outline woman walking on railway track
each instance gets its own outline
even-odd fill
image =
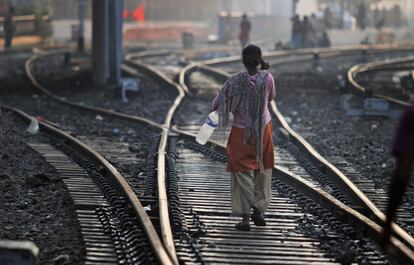
[[[269,102],[274,99],[276,93],[273,75],[268,71],[269,65],[263,61],[261,49],[253,44],[244,48],[242,53],[245,70],[230,77],[213,101],[213,109],[218,111],[219,115],[220,127],[225,128],[230,125],[230,113],[234,114],[233,122],[227,146],[227,152],[228,162],[227,169],[231,174],[231,184],[232,216],[242,216],[243,220],[235,225],[236,230],[250,231],[249,221],[250,217],[256,226],[265,226],[266,222],[263,215],[269,205],[271,197],[271,184],[272,170],[274,166],[274,157],[272,137],[272,125],[270,113],[268,107]],[[261,64],[261,70],[257,69]]]

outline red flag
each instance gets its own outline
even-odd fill
[[[128,9],[124,9],[123,12],[123,18],[124,20],[128,18],[129,17],[129,13]]]
[[[133,12],[132,16],[134,19],[135,20],[139,22],[145,22],[145,0],[143,3],[138,6],[137,7]]]

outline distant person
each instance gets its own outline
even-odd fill
[[[313,30],[309,21],[308,16],[304,16],[303,20],[301,24],[300,31],[301,36],[302,35],[301,40],[302,38],[302,45],[301,43],[302,48],[308,48],[312,46],[312,39]]]
[[[15,30],[13,19],[14,9],[11,5],[5,15],[4,20],[4,48],[6,49],[10,49],[12,45],[12,41]]]
[[[312,13],[310,18],[310,22],[311,26],[314,30],[316,32],[321,32],[323,31],[323,27],[320,22],[320,19],[316,17],[316,14],[314,13]]]
[[[243,63],[246,70],[233,75],[229,78],[213,101],[213,109],[219,112],[220,127],[225,128],[230,125],[230,112],[234,117],[230,134],[227,145],[227,156],[228,160],[227,171],[231,173],[231,187],[232,215],[242,217],[242,221],[235,225],[236,230],[250,231],[250,217],[256,226],[265,226],[266,222],[263,215],[269,206],[271,198],[271,188],[272,170],[274,166],[274,155],[272,137],[272,121],[268,106],[269,102],[273,100],[276,94],[273,75],[268,71],[269,65],[263,61],[261,49],[254,45],[248,45],[243,49],[242,56]],[[261,70],[257,69],[261,64]]]
[[[326,31],[323,31],[322,35],[319,41],[319,47],[331,47],[331,43],[328,35]]]
[[[328,29],[330,29],[332,26],[332,22],[333,16],[331,11],[329,7],[326,7],[325,11],[324,9],[324,15],[323,19],[325,27]]]
[[[223,43],[225,43],[225,44],[229,42],[231,38],[231,13],[229,12],[227,12],[227,14],[224,18],[223,16],[224,22],[224,30],[223,39]]]
[[[301,25],[301,23],[299,15],[295,15],[295,16],[291,18],[292,26],[292,36],[291,40],[293,48],[300,48],[302,42],[301,37],[300,29]]]
[[[405,192],[409,183],[414,161],[414,103],[405,111],[403,115],[396,133],[393,146],[393,154],[396,158],[396,165],[392,179],[389,194],[389,200],[386,215],[386,221],[383,232],[383,244],[385,245],[388,243],[392,229],[391,225],[395,217],[398,208],[403,198]]]
[[[311,44],[312,47],[318,46],[318,43],[319,35],[323,33],[324,30],[322,26],[319,22],[319,20],[316,16],[316,14],[312,13],[310,17],[309,22],[310,31],[309,40]]]
[[[377,27],[377,24],[378,22],[381,18],[381,12],[378,7],[376,7],[373,12],[373,26],[376,27]]]
[[[367,14],[367,10],[365,5],[366,4],[362,3],[358,6],[357,23],[358,27],[362,30],[364,30],[366,26],[365,23]]]
[[[398,5],[394,5],[393,9],[389,12],[391,12],[391,16],[392,26],[396,28],[398,28],[402,26],[402,20],[403,22],[402,15],[403,17],[401,9],[402,8]]]
[[[239,38],[242,49],[247,45],[250,40],[250,33],[252,26],[251,28],[251,23],[248,18],[247,15],[248,14],[243,14],[241,23],[240,24],[240,33]]]
[[[374,12],[375,26],[377,30],[381,30],[381,29],[385,24],[385,9],[382,10],[376,9]]]
[[[275,44],[275,50],[282,50],[284,46],[282,42],[281,41],[277,41]]]

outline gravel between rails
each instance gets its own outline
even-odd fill
[[[340,94],[336,86],[336,75],[341,74],[353,63],[351,57],[341,59],[339,64],[335,65],[334,60],[324,60],[321,64],[323,72],[315,72],[310,64],[281,67],[272,72],[276,77],[277,103],[281,111],[291,122],[292,127],[297,131],[307,140],[326,158],[337,157],[343,158],[360,173],[366,178],[374,181],[375,187],[387,190],[395,163],[394,159],[391,155],[391,145],[398,119],[388,118],[347,117],[339,108]],[[192,99],[189,103],[195,114],[200,111],[206,116],[210,110],[210,102],[215,93],[203,97],[207,100]],[[414,196],[411,188],[404,205],[411,209]],[[351,103],[355,106],[362,107],[362,99],[355,96]],[[179,112],[177,122],[185,123]],[[336,164],[336,160],[332,160],[333,164],[341,168],[341,164]],[[203,120],[198,120],[196,124],[200,125]],[[218,82],[213,79],[207,82]]]
[[[101,120],[96,118],[96,114],[90,113],[66,106],[51,100],[45,96],[32,98],[30,101],[14,101],[12,105],[21,109],[34,116],[43,116],[48,120],[55,123],[63,129],[75,136],[98,151],[102,150],[102,155],[108,159],[122,174],[128,174],[136,177],[140,174],[146,173],[146,160],[157,133],[153,131],[150,127],[142,126],[112,118],[105,117]],[[132,161],[119,161],[117,157],[109,154],[111,148],[117,148],[116,152],[127,153],[136,158]]]
[[[298,75],[283,76],[281,74],[277,80],[277,103],[282,113],[291,120],[292,127],[299,133],[325,157],[342,157],[366,178],[374,181],[375,186],[387,190],[389,186],[395,164],[395,160],[391,153],[392,143],[398,119],[392,118],[381,118],[351,117],[346,115],[340,108],[340,93],[335,89],[336,83],[328,82],[321,87],[317,82],[312,82],[312,76],[302,78]],[[413,187],[411,183],[405,202],[413,205],[414,197]],[[351,103],[355,106],[362,107],[362,99],[356,96]]]
[[[168,89],[163,88],[154,80],[138,72],[138,78],[125,74],[124,77],[138,80],[139,86],[139,91],[133,94],[127,93],[130,102],[126,103],[121,101],[120,93],[116,93],[114,88],[94,88],[92,84],[89,58],[82,58],[83,62],[74,60],[71,65],[65,66],[63,63],[64,56],[60,55],[50,57],[42,58],[34,62],[33,71],[40,84],[44,85],[48,90],[71,101],[87,105],[94,106],[151,119],[161,124],[175,96],[174,92]]]
[[[383,118],[350,117],[340,110],[340,94],[337,88],[336,77],[339,74],[345,75],[348,69],[357,63],[361,63],[362,56],[347,56],[343,57],[319,60],[322,72],[318,72],[314,62],[280,65],[270,69],[275,77],[277,95],[276,99],[278,107],[284,116],[291,120],[291,125],[299,133],[325,157],[342,157],[366,177],[374,181],[376,186],[381,187],[387,190],[389,185],[395,163],[395,159],[391,156],[391,146],[396,127],[399,119]],[[383,54],[366,56],[366,61],[371,61],[402,55],[398,54]],[[362,98],[355,96],[350,104],[354,107],[362,107]],[[410,185],[410,192],[406,196],[407,202],[413,202],[414,196],[412,185]]]
[[[0,142],[0,202],[2,206],[0,210],[0,238],[5,239],[19,240],[23,239],[34,241],[40,249],[40,264],[82,264],[82,258],[84,254],[83,243],[80,231],[80,227],[76,219],[75,207],[67,189],[56,170],[39,154],[27,145],[28,142],[49,142],[46,138],[39,136],[32,136],[24,134],[26,126],[10,113],[4,113],[4,135]]]
[[[157,133],[147,126],[142,126],[112,118],[99,116],[90,112],[79,110],[55,101],[40,93],[29,84],[29,79],[22,80],[25,85],[23,90],[18,87],[6,87],[0,94],[3,102],[23,110],[29,114],[37,117],[41,117],[53,122],[64,130],[69,132],[96,150],[100,152],[125,176],[137,179],[138,186],[143,184],[146,174],[147,157],[153,144],[157,139]],[[47,63],[58,65],[62,63],[62,56],[51,56],[37,64],[35,68],[42,73],[40,80],[47,81],[50,76],[51,87],[56,90],[62,88],[68,93],[72,87],[74,96],[81,99],[83,94],[90,94],[93,101],[94,92],[82,93],[78,91],[89,82],[83,79],[87,73],[82,70],[73,72],[69,70],[64,72],[62,67],[47,67]],[[152,108],[148,116],[157,117],[159,122],[163,121],[162,107],[167,108],[165,103],[152,97],[154,93],[141,91],[140,97],[132,99],[130,103],[124,104],[117,100],[112,100],[123,107],[130,106],[135,110],[132,114],[138,115],[142,114],[147,106]],[[150,90],[150,85],[142,88]],[[77,81],[84,81],[80,86]],[[171,100],[166,95],[164,99]],[[110,93],[105,90],[101,93]],[[61,73],[62,77],[57,78]]]
[[[354,254],[357,252],[347,251],[351,249],[355,250],[360,248],[368,247],[372,249],[367,252],[374,250],[376,254],[382,255],[370,240],[353,238],[354,241],[362,244],[356,248],[352,247],[342,239],[336,237],[330,242],[334,242],[334,246],[330,244],[328,238],[322,235],[326,231],[324,226],[328,224],[332,224],[332,221],[326,222],[314,216],[309,217],[305,216],[300,222],[295,231],[317,239],[321,241],[322,249],[321,253],[327,253],[334,256],[337,262],[348,264],[352,262],[360,264],[368,264],[375,263],[366,258],[370,255],[362,254]],[[211,101],[220,86],[220,84],[210,76],[198,72],[194,72],[189,77],[189,87],[194,88],[190,91],[194,94],[194,98],[184,101],[184,106],[180,109],[176,120],[178,124],[184,127],[191,125],[201,125],[205,117],[211,109]],[[333,235],[341,234],[335,228],[329,232]],[[199,149],[205,148],[206,153],[212,152],[211,147],[203,147]],[[275,191],[278,197],[280,192]],[[286,191],[286,187],[281,189]],[[193,236],[193,241],[197,238]],[[207,248],[202,251],[208,251]],[[384,264],[389,264],[384,261]]]

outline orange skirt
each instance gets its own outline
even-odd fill
[[[232,127],[228,141],[227,148],[227,156],[228,160],[227,169],[228,172],[243,172],[251,170],[256,170],[260,168],[256,160],[256,156],[255,145],[252,143],[244,143],[244,128]],[[265,127],[263,141],[263,161],[264,169],[272,169],[274,166],[274,153],[272,137],[272,123],[268,122]]]

